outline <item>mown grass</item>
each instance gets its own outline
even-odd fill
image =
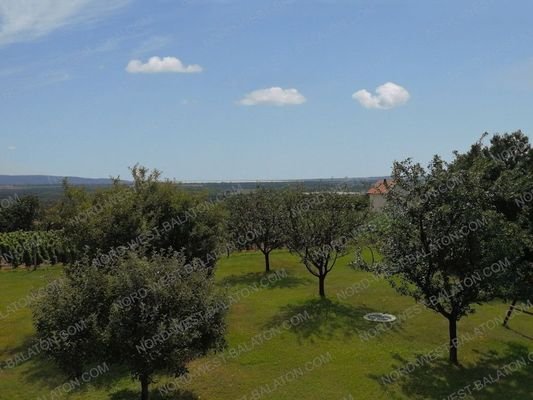
[[[316,281],[295,258],[284,250],[272,254],[271,261],[274,272],[286,270],[286,277],[263,286],[263,256],[252,252],[236,254],[219,262],[217,279],[221,286],[226,286],[234,298],[228,317],[228,350],[221,355],[213,355],[190,364],[191,380],[179,384],[180,390],[161,395],[157,388],[175,387],[173,378],[162,376],[152,386],[153,399],[182,399],[237,400],[250,398],[254,390],[262,389],[262,399],[344,399],[351,394],[354,399],[441,399],[473,382],[491,374],[495,377],[499,368],[533,351],[533,317],[526,314],[517,315],[510,323],[511,330],[498,325],[460,346],[459,353],[461,367],[448,366],[446,353],[390,384],[384,384],[381,377],[416,357],[445,344],[447,340],[447,325],[444,319],[431,311],[415,308],[412,299],[398,295],[386,282],[373,279],[371,275],[348,268],[349,257],[343,258],[328,277],[326,283],[327,301],[319,300]],[[5,315],[6,306],[26,296],[31,290],[61,276],[59,266],[37,270],[0,272],[0,323],[0,360],[5,361],[32,345],[33,330],[29,308]],[[13,368],[0,371],[0,399],[34,399],[50,395],[50,391],[68,380],[54,365],[39,355]],[[110,399],[115,400],[138,399],[140,386],[123,369],[111,366],[111,372],[63,396],[68,399]],[[474,394],[476,399],[531,399],[533,391],[533,361]],[[469,333],[486,321],[503,316],[507,308],[505,304],[494,302],[480,307],[476,313],[460,321],[459,334]],[[364,320],[362,315],[374,311],[393,313],[407,318],[367,341],[361,339],[361,334],[377,325]],[[310,317],[289,328],[279,328],[290,316],[307,313]],[[361,285],[357,294],[338,299],[336,295],[354,284]],[[320,355],[325,357],[322,366],[307,371],[305,363]],[[286,383],[289,372],[302,367],[303,373]]]

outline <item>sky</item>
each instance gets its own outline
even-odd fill
[[[485,133],[521,131],[533,136],[533,1],[506,2],[487,0],[470,1],[320,0],[0,0],[0,174],[38,174],[92,177],[129,176],[128,167],[137,163],[163,171],[165,177],[186,181],[285,179],[378,176],[389,175],[393,161],[410,157],[424,164],[436,153],[450,160],[453,150],[465,151]]]

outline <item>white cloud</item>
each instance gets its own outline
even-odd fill
[[[127,4],[130,0],[0,0],[0,45],[33,40],[65,26],[93,20]]]
[[[256,105],[274,105],[278,106],[291,105],[297,105],[305,103],[306,99],[298,90],[293,88],[289,89],[283,89],[279,87],[271,87],[271,88],[256,90],[246,94],[244,98],[238,104],[249,106]]]
[[[8,146],[8,150],[12,151],[16,150],[16,146],[10,145],[12,146]]]
[[[391,82],[388,82],[376,88],[376,94],[372,94],[365,89],[359,90],[351,96],[366,108],[389,109],[405,104],[409,100],[410,96],[409,92],[403,87]]]
[[[139,60],[131,60],[126,67],[126,71],[130,73],[197,73],[202,72],[203,68],[199,65],[184,65],[178,58],[172,57],[166,57],[162,58],[158,57],[152,57],[144,64]]]

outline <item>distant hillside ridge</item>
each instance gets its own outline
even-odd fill
[[[367,191],[376,181],[390,177],[362,177],[358,178],[339,178],[276,180],[262,180],[252,181],[236,180],[200,182],[181,182],[186,190],[207,192],[209,198],[217,198],[221,193],[236,192],[247,192],[255,190],[259,186],[272,189],[279,189],[291,186],[297,186],[308,192],[315,191],[346,191],[365,195]],[[0,175],[0,200],[31,195],[37,196],[45,203],[51,203],[60,199],[63,194],[63,189],[61,183],[64,177],[58,176],[36,175]],[[102,188],[108,187],[112,183],[112,179],[101,179],[74,177],[66,177],[71,185],[85,187],[90,193]],[[128,180],[122,183],[131,184]]]
[[[301,183],[305,186],[317,186],[324,185],[329,186],[337,184],[356,185],[367,185],[376,181],[387,177],[358,177],[350,178],[328,178],[306,179],[266,180],[241,180],[207,181],[179,181],[185,186],[212,187],[223,186],[231,184],[239,184],[253,188],[257,186],[276,186]],[[0,186],[59,186],[66,177],[71,185],[95,185],[99,186],[112,184],[111,178],[88,178],[69,176],[35,175],[0,175]],[[122,180],[123,183],[131,183],[130,181]]]
[[[0,175],[0,186],[23,186],[30,185],[34,186],[41,185],[61,185],[64,178],[67,178],[69,183],[73,185],[108,185],[112,183],[112,180],[108,178],[87,178],[67,176],[67,177],[60,176],[40,175]]]

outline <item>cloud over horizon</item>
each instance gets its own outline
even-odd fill
[[[270,87],[272,88],[261,89],[253,91],[245,95],[239,102],[240,105],[250,106],[257,105],[273,105],[277,106],[294,105],[299,105],[305,103],[307,100],[298,90],[293,88],[289,89],[283,89],[280,87]]]
[[[31,41],[50,33],[64,26],[95,20],[129,3],[129,0],[7,0],[1,0],[0,5],[0,46],[18,42]]]
[[[203,71],[203,68],[199,65],[195,64],[191,65],[185,65],[176,57],[162,57],[153,56],[145,63],[136,59],[129,62],[125,70],[130,73],[198,73]]]
[[[371,109],[371,108],[378,109],[390,109],[405,104],[410,98],[409,92],[403,87],[392,82],[388,82],[377,87],[374,95],[365,89],[359,90],[352,95],[353,99],[357,100],[363,107]]]

